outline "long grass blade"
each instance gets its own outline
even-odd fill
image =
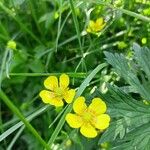
[[[48,145],[46,143],[41,137],[38,133],[33,127],[26,119],[23,115],[19,110],[12,102],[2,90],[0,90],[0,96],[1,98],[4,102],[13,112],[14,113],[18,116],[25,125],[29,130],[37,139],[47,150],[49,149]]]

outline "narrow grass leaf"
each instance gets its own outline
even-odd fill
[[[37,139],[47,150],[49,149],[48,145],[46,143],[41,137],[38,133],[33,127],[26,119],[19,110],[12,102],[2,90],[0,90],[0,96],[1,98],[8,107],[18,116],[29,130]]]
[[[11,127],[2,134],[0,136],[0,142],[6,138],[11,134],[14,132],[23,125],[25,124],[21,121],[15,124],[15,125]],[[27,121],[31,121],[33,119],[37,116],[38,116],[42,113],[46,111],[49,106],[47,106],[49,105],[45,106],[41,108],[27,117],[26,118]]]

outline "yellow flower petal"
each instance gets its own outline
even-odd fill
[[[60,87],[65,88],[67,88],[69,84],[69,76],[66,74],[62,74],[59,79],[59,83]]]
[[[85,102],[85,98],[81,96],[82,97],[79,97],[75,100],[73,104],[73,108],[74,112],[76,112],[78,114],[82,115],[82,114],[85,110],[87,107],[87,106]]]
[[[63,106],[64,104],[61,98],[57,97],[54,96],[56,95],[52,92],[46,90],[42,90],[39,95],[41,96],[39,97],[41,97],[43,102],[46,103],[48,103],[57,107]]]
[[[90,28],[94,28],[95,24],[95,22],[91,20],[90,19],[89,26]]]
[[[92,20],[90,20],[88,27],[86,31],[91,33],[95,33],[101,31],[104,27],[106,24],[103,19],[104,18],[98,18],[95,22]]]
[[[100,26],[102,25],[104,20],[102,19],[104,18],[99,18],[96,20],[96,24]]]
[[[73,89],[69,90],[65,93],[64,98],[67,103],[71,103],[72,102],[75,95],[75,91],[76,90]]]
[[[64,104],[63,100],[61,98],[57,97],[52,99],[51,99],[49,103],[50,104],[55,106],[56,107],[62,107]]]
[[[51,99],[53,99],[55,97],[53,92],[48,91],[46,90],[42,90],[39,94],[42,99],[43,102],[45,103],[49,103]]]
[[[85,124],[81,126],[80,130],[81,134],[85,136],[85,137],[92,138],[93,138],[97,136],[97,132],[94,127],[90,124],[88,123],[89,124]]]
[[[90,33],[93,31],[89,28],[89,27],[85,30]]]
[[[105,27],[106,23],[104,23],[104,24],[98,27],[97,30],[100,31]]]
[[[93,111],[96,115],[99,115],[105,113],[107,108],[105,102],[103,101],[99,98],[95,98],[91,101],[93,102],[89,105],[89,109]]]
[[[90,20],[89,23],[89,24],[86,31],[88,32],[92,32],[95,27],[94,28],[95,24],[94,21]]]
[[[95,123],[93,122],[95,127],[98,129],[102,129],[100,130],[106,129],[109,125],[110,120],[110,116],[106,114],[101,114],[100,116],[96,117],[96,122]]]
[[[56,76],[50,76],[44,81],[44,85],[46,88],[51,90],[54,91],[54,89],[58,88],[58,80]]]
[[[81,126],[83,123],[82,118],[79,116],[75,114],[68,113],[66,116],[66,120],[69,125],[73,128],[77,128],[81,127]]]

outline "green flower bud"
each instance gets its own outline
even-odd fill
[[[7,48],[11,49],[16,50],[16,42],[12,40],[11,40],[7,42]]]

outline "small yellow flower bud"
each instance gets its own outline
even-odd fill
[[[108,148],[108,144],[109,146],[108,142],[105,142],[101,144],[101,147],[104,148]]]
[[[143,37],[145,38],[142,38],[141,42],[143,43],[141,44],[146,44],[147,42],[147,38]]]
[[[15,50],[16,48],[16,42],[12,40],[11,40],[7,42],[7,48]]]
[[[143,100],[143,102],[145,105],[149,105],[150,104],[147,100]]]
[[[123,49],[127,47],[127,44],[123,41],[121,41],[117,43],[118,47],[118,49]]]
[[[101,143],[100,146],[102,150],[109,150],[110,148],[110,143],[108,142],[103,142],[105,143]]]
[[[66,144],[67,147],[71,146],[72,142],[70,139],[68,139],[65,144]]]
[[[54,17],[56,20],[59,16],[59,13],[57,12],[55,12]]]

